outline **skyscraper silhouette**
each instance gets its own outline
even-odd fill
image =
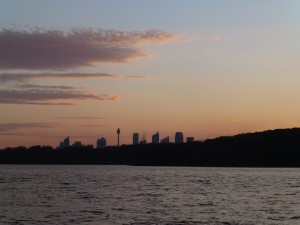
[[[164,138],[159,142],[162,144],[169,144],[169,136],[168,136]]]
[[[152,136],[152,144],[159,144],[159,133],[158,132]]]
[[[181,132],[176,132],[175,137],[175,143],[178,144],[183,143],[183,133]]]
[[[97,139],[97,148],[101,149],[106,147],[106,140],[103,136],[101,139]]]
[[[138,144],[139,144],[139,133],[133,133],[133,145]]]
[[[187,137],[186,140],[187,144],[188,143],[194,142],[194,137]]]
[[[64,142],[60,142],[59,147],[60,149],[64,149],[69,147],[70,145],[70,139],[71,138],[67,137],[62,141]]]

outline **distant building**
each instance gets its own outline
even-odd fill
[[[85,146],[87,149],[93,149],[95,147],[91,144],[89,144]]]
[[[106,139],[103,137],[99,139],[97,139],[97,147],[98,149],[102,149],[106,147]]]
[[[191,143],[194,142],[194,137],[187,137],[186,140],[187,143]]]
[[[139,133],[133,133],[133,145],[139,144]]]
[[[147,144],[146,135],[145,133],[144,133],[139,143],[142,144]]]
[[[159,142],[162,144],[169,144],[169,136],[168,136],[164,138]]]
[[[77,141],[71,146],[76,147],[83,147],[82,143],[79,141]]]
[[[67,137],[62,141],[64,142],[60,142],[59,147],[59,149],[64,149],[69,147],[70,145],[70,141],[69,137]]]
[[[183,133],[181,132],[176,132],[175,137],[175,143],[178,144],[183,143]]]
[[[147,144],[147,143],[146,139],[142,140],[141,139],[140,144]]]
[[[152,135],[152,144],[159,144],[159,133],[157,132],[156,134]]]

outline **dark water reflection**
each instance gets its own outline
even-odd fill
[[[256,169],[234,168],[186,168],[152,167],[106,166],[78,166],[0,165],[0,224],[140,224],[248,224],[300,224],[300,169]]]

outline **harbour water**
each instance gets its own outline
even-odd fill
[[[228,225],[289,224],[293,225],[300,224],[300,169],[290,168],[197,168],[177,167],[144,167],[122,166],[28,165],[0,165],[0,224],[26,225],[45,224],[78,224],[82,225],[99,224],[197,224]]]

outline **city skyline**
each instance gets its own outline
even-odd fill
[[[132,135],[132,142],[130,143],[122,143],[122,136],[116,136],[115,143],[116,141],[116,143],[108,145],[106,143],[106,138],[102,135],[101,138],[97,138],[95,141],[95,145],[92,143],[83,143],[79,140],[75,140],[72,145],[70,139],[70,136],[65,137],[62,142],[60,142],[58,146],[51,146],[60,149],[64,149],[72,146],[75,147],[86,147],[88,146],[92,148],[95,146],[95,148],[100,149],[110,146],[114,146],[119,147],[123,145],[133,145],[148,144],[146,143],[153,144],[162,144],[173,143],[178,144],[185,143],[189,143],[197,141],[205,141],[203,140],[195,140],[194,137],[187,137],[184,140],[184,136],[182,132],[178,131],[177,130],[174,134],[174,138],[170,143],[170,139],[169,136],[164,137],[160,138],[159,132],[154,133],[150,142],[148,142],[146,136],[143,136],[140,141],[139,138],[139,133],[135,131]],[[117,134],[120,129],[118,127]],[[178,135],[180,136],[178,140]]]
[[[0,149],[7,147],[42,145],[56,146],[65,137],[69,136],[85,144],[94,143],[100,137],[105,137],[108,145],[116,145],[117,128],[121,128],[121,144],[132,144],[132,133],[139,131],[139,139],[151,140],[152,135],[159,131],[160,139],[170,136],[169,141],[174,142],[173,132],[182,131],[185,137],[194,137],[196,141],[220,136],[282,128],[300,127],[300,107],[298,103],[300,78],[299,73],[300,1],[292,0],[284,2],[279,0],[227,1],[201,1],[193,0],[186,2],[174,0],[143,2],[137,0],[119,1],[92,0],[88,3],[78,0],[70,1],[0,0]]]

